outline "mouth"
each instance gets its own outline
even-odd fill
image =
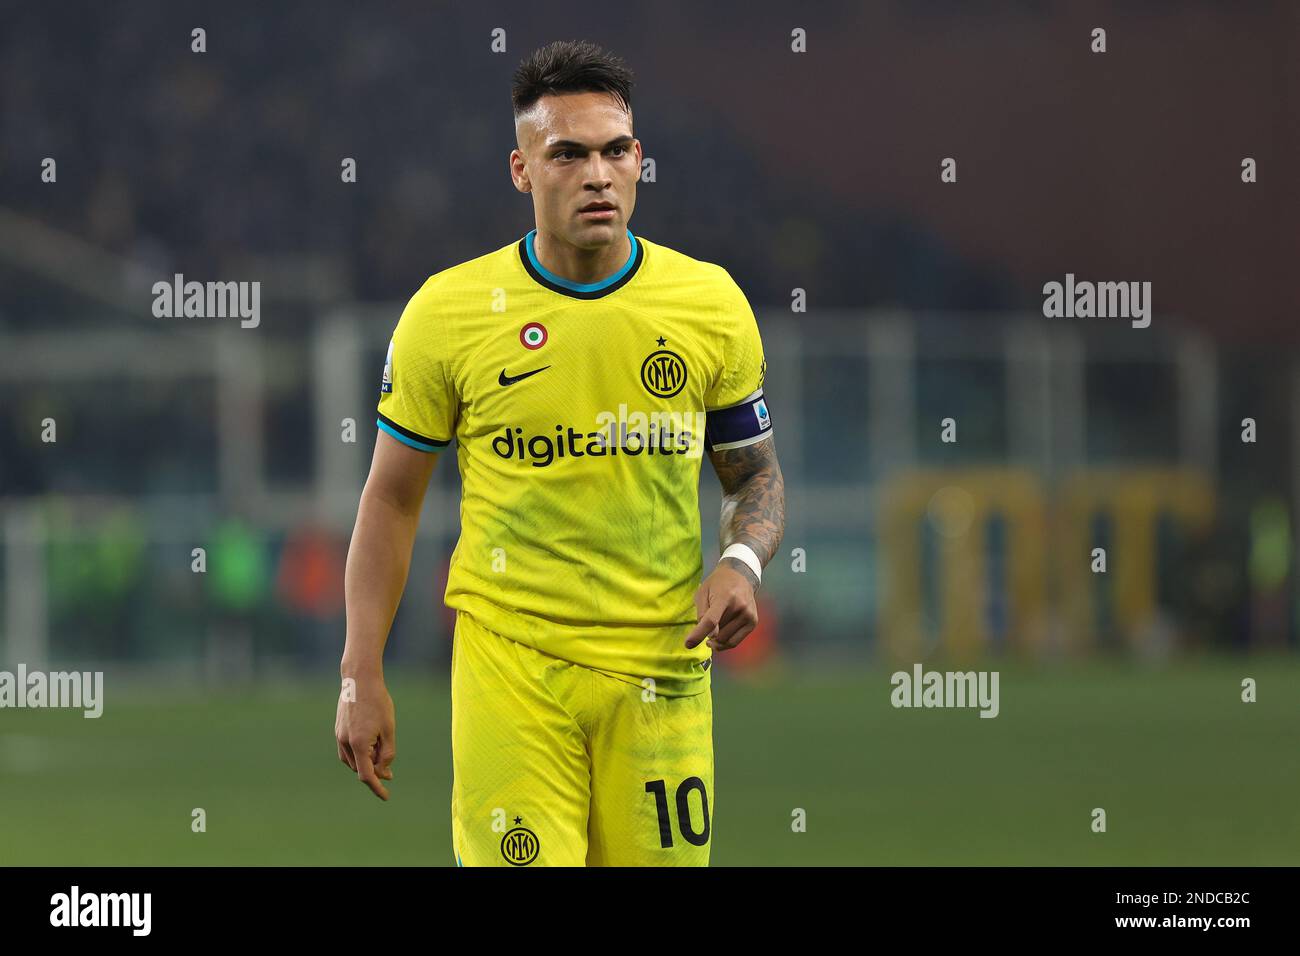
[[[608,201],[594,201],[582,207],[579,211],[580,218],[598,221],[613,219],[616,213],[616,207]]]

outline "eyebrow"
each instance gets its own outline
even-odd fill
[[[548,150],[559,148],[569,148],[588,149],[589,147],[585,144],[569,140],[556,140],[547,145]],[[602,151],[620,145],[630,145],[634,140],[634,136],[625,134],[607,142],[602,148]]]

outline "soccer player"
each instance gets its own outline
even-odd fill
[[[712,653],[735,647],[757,624],[755,593],[784,532],[784,490],[762,384],[766,365],[753,312],[728,272],[630,232],[643,149],[633,134],[630,73],[620,60],[587,42],[556,42],[521,63],[512,86],[517,145],[509,157],[514,188],[532,196],[536,229],[495,251],[435,274],[411,297],[393,333],[382,378],[374,459],[360,502],[346,569],[347,638],[340,671],[355,690],[341,694],[335,731],[340,757],[376,795],[386,800],[395,750],[395,713],[381,673],[383,647],[403,590],[424,494],[436,456],[454,440],[462,484],[461,525],[444,599],[456,612],[452,663],[453,843],[460,865],[708,865],[715,798],[710,684]],[[721,560],[703,580],[698,494],[700,462],[706,452],[722,486]]]

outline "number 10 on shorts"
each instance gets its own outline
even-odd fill
[[[675,797],[678,831],[687,842],[695,846],[703,846],[708,842],[710,829],[708,801],[704,783],[700,777],[692,776],[683,780],[676,790]],[[645,783],[645,791],[654,796],[656,806],[661,847],[667,849],[673,847],[673,830],[665,781],[661,779]],[[700,829],[696,830],[693,823],[690,796],[693,791],[698,791],[702,824]]]

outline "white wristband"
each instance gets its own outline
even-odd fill
[[[726,547],[719,560],[727,558],[734,558],[746,564],[753,572],[757,580],[761,582],[762,565],[755,551],[744,543],[736,543]]]

